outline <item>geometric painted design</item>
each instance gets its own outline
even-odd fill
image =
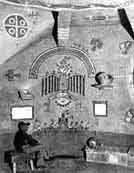
[[[98,50],[96,49],[101,49],[103,45],[102,41],[98,38],[92,38],[91,43],[90,41],[91,46],[91,50],[94,51]]]
[[[63,73],[66,77],[67,76],[72,72],[72,68],[71,64],[67,62],[70,58],[70,57],[65,56],[64,59],[62,59],[59,63],[59,65],[57,62],[56,66],[57,64],[57,73],[62,74],[63,76]]]
[[[16,38],[21,38],[25,36],[28,30],[28,25],[26,20],[22,16],[17,14],[14,14],[9,16],[5,19],[4,24],[5,28],[8,34],[13,37]]]
[[[123,41],[125,42],[121,42],[119,45],[119,49],[120,48],[122,54],[127,54],[132,45],[133,42],[131,41]]]
[[[87,70],[88,77],[90,77],[91,74],[95,74],[95,70],[96,72],[94,65],[87,54],[81,50],[77,48],[73,47],[55,47],[50,49],[49,49],[41,53],[33,62],[29,70],[29,78],[36,79],[38,78],[39,69],[42,64],[43,63],[49,58],[50,58],[56,55],[57,55],[74,56],[84,63],[85,66]]]

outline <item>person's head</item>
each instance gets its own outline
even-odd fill
[[[96,148],[96,144],[97,145],[95,137],[92,137],[88,138],[88,139],[86,143],[88,147],[93,149]]]
[[[18,129],[24,132],[27,132],[28,128],[30,124],[31,123],[26,123],[23,121],[22,121],[18,123]]]

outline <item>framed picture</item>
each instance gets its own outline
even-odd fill
[[[93,101],[93,112],[94,116],[99,117],[107,117],[108,115],[108,105],[107,101]]]
[[[10,111],[11,119],[14,120],[32,120],[34,115],[34,111],[33,106],[29,105],[22,105],[24,106],[19,105],[15,106],[17,105],[13,106],[11,106]]]

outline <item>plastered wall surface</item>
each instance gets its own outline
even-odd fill
[[[47,50],[56,46],[52,37],[51,33],[44,37],[39,39],[11,58],[8,61],[1,65],[1,89],[0,93],[1,99],[1,130],[10,131],[17,129],[14,125],[18,122],[11,121],[10,112],[10,108],[12,104],[20,105],[29,104],[34,105],[34,118],[33,123],[35,119],[40,120],[42,127],[44,122],[49,126],[52,120],[57,121],[63,111],[69,110],[69,116],[73,116],[73,122],[80,122],[82,119],[85,124],[88,123],[89,130],[106,131],[121,133],[133,133],[133,125],[128,123],[128,124],[124,122],[124,117],[127,110],[134,105],[129,90],[129,84],[127,78],[129,74],[130,59],[133,55],[133,44],[127,54],[122,54],[119,47],[120,43],[127,40],[132,40],[128,34],[120,24],[121,23],[110,25],[102,24],[98,25],[85,22],[85,26],[83,26],[83,19],[81,19],[81,23],[79,23],[79,15],[82,16],[85,14],[81,13],[77,14],[71,13],[69,38],[66,44],[69,47],[75,47],[83,51],[85,51],[95,68],[96,72],[103,71],[112,75],[114,79],[113,82],[113,89],[108,89],[100,90],[90,86],[96,82],[93,76],[88,76],[86,68],[83,62],[73,55],[67,62],[71,65],[73,73],[79,73],[85,76],[86,81],[85,84],[85,97],[75,96],[77,100],[73,99],[71,104],[65,107],[61,107],[56,105],[53,99],[50,99],[49,106],[49,110],[45,110],[44,105],[48,101],[49,97],[47,96],[41,96],[41,91],[42,87],[41,80],[43,74],[44,76],[47,72],[51,73],[53,70],[57,71],[57,64],[61,62],[67,54],[59,55],[54,55],[44,60],[39,69],[38,79],[29,79],[29,70],[33,62],[33,60],[37,58],[39,54]],[[93,100],[104,100],[108,101],[108,113],[107,117],[94,117],[93,112]],[[25,101],[18,98],[18,93],[16,92],[20,89],[30,89],[35,98],[30,101]],[[21,73],[21,78],[11,82],[10,83],[4,75],[8,69],[16,69],[16,73]],[[92,49],[91,41],[94,37],[98,39],[102,42],[102,47],[98,48]]]

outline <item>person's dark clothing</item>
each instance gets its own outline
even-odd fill
[[[23,150],[23,146],[26,145],[30,144],[29,145],[31,146],[35,146],[39,144],[37,140],[32,137],[33,136],[29,135],[26,133],[20,130],[18,130],[15,135],[14,139],[14,143],[13,141],[16,151],[19,152],[25,152]]]

